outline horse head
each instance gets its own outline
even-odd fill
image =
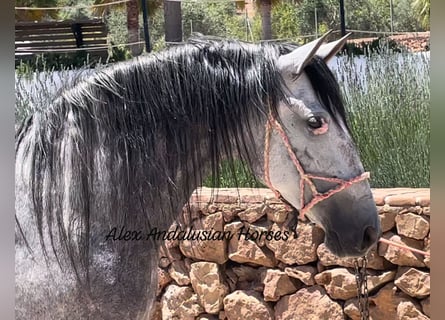
[[[325,243],[332,252],[339,256],[360,256],[365,254],[377,241],[381,232],[376,206],[361,162],[346,122],[344,109],[337,84],[326,64],[343,46],[348,36],[334,42],[322,44],[328,34],[279,57],[277,65],[285,85],[285,99],[279,103],[276,116],[271,115],[268,120],[269,130],[266,134],[264,168],[266,184],[295,208],[325,231]]]

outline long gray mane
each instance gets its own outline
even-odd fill
[[[284,98],[284,84],[276,65],[279,55],[289,51],[292,47],[270,44],[257,45],[230,41],[199,40],[156,54],[117,64],[99,71],[93,76],[67,89],[46,109],[35,113],[24,122],[18,132],[16,141],[17,161],[23,162],[22,169],[27,184],[40,239],[44,251],[52,251],[63,267],[72,266],[80,281],[88,280],[88,269],[91,243],[98,241],[99,222],[111,226],[124,225],[144,227],[167,225],[175,219],[178,212],[174,204],[177,199],[191,194],[193,188],[200,184],[206,173],[201,159],[208,158],[211,173],[218,182],[220,160],[228,159],[230,163],[237,154],[247,163],[252,163],[249,154],[254,139],[251,128],[259,123],[264,124],[268,113],[276,113],[277,103]],[[305,69],[313,86],[329,113],[345,123],[345,113],[335,79],[321,59],[315,58]],[[185,182],[181,185],[176,185],[179,178]],[[123,252],[132,253],[129,245]],[[49,232],[49,239],[44,237],[45,230]],[[69,262],[64,262],[62,257],[69,257]]]

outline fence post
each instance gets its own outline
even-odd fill
[[[145,49],[147,53],[151,52],[150,41],[149,31],[148,26],[148,10],[146,0],[141,0],[143,17],[144,38],[145,44]]]
[[[390,25],[391,33],[395,32],[394,31],[394,26],[393,19],[394,15],[393,8],[393,2],[394,1],[390,0]]]
[[[344,1],[345,0],[340,0],[340,17],[341,31],[341,35],[342,37],[346,35],[345,18]]]
[[[315,37],[317,40],[318,36],[318,23],[317,8],[315,7],[314,11],[315,27]]]

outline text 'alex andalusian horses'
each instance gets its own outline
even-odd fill
[[[20,319],[144,319],[155,296],[158,241],[108,241],[106,236],[113,227],[125,225],[129,229],[167,229],[177,217],[193,191],[209,173],[218,176],[220,161],[240,159],[280,197],[326,231],[325,244],[339,256],[362,256],[376,241],[380,232],[379,220],[368,182],[346,123],[345,112],[337,83],[326,64],[344,44],[345,39],[325,44],[323,37],[300,47],[272,43],[252,44],[230,41],[197,39],[160,53],[109,66],[63,90],[52,103],[26,119],[18,131],[16,141],[16,317]]]

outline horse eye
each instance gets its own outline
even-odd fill
[[[318,116],[312,116],[308,118],[307,122],[309,127],[313,129],[318,129],[322,127],[324,122],[322,117]]]

